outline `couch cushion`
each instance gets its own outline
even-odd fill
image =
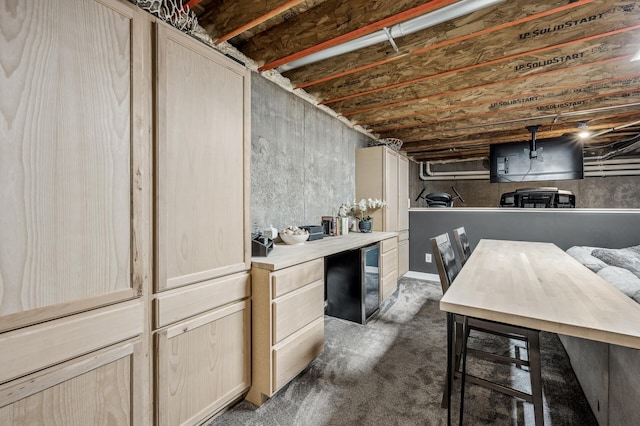
[[[608,282],[628,296],[632,298],[636,297],[640,298],[640,279],[632,273],[626,269],[613,266],[609,266],[600,270],[597,274],[599,276]]]
[[[605,262],[606,264],[626,269],[633,273],[636,277],[640,278],[640,253],[628,248],[618,249],[612,249],[600,248],[592,251],[593,256]]]
[[[591,254],[595,247],[581,246],[574,246],[566,250],[566,253],[573,257],[585,266],[594,272],[597,272],[608,265],[601,260],[595,257]]]

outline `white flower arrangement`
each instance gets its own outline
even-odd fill
[[[365,215],[366,212],[372,212],[381,208],[387,207],[387,202],[383,200],[370,198],[366,199],[362,198],[359,202],[354,201],[350,208],[350,212],[361,221],[367,221],[371,220],[371,215]]]

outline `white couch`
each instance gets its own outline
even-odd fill
[[[569,355],[571,364],[599,425],[638,425],[637,407],[640,402],[640,350],[567,336],[559,335],[560,339]],[[592,247],[571,247],[567,252],[597,274],[640,304],[640,245],[617,250]]]

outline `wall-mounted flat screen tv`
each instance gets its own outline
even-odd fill
[[[583,148],[582,141],[572,136],[566,136],[558,138],[537,140],[533,151],[531,141],[490,145],[490,183],[505,182],[521,182],[580,179],[584,179]]]

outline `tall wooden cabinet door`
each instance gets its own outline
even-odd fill
[[[0,208],[0,331],[5,331],[104,305],[137,297],[142,290],[144,249],[149,240],[148,213],[149,185],[145,185],[147,146],[140,142],[144,98],[142,78],[144,38],[142,12],[128,3],[109,0],[32,0],[5,3],[1,6],[0,31],[3,36],[0,61]]]
[[[388,205],[387,208],[383,209],[384,215],[384,226],[383,231],[390,232],[397,231],[398,221],[398,153],[385,148],[384,157],[384,183],[384,198]]]
[[[388,203],[386,208],[366,213],[372,216],[372,230],[377,231],[393,232],[397,230],[398,222],[398,153],[384,146],[356,149],[356,199],[382,199]]]
[[[409,230],[408,199],[409,201],[409,160],[402,155],[398,155],[398,220],[397,231]]]
[[[156,336],[157,356],[157,399],[156,403],[158,423],[162,425],[190,425],[199,423],[240,395],[250,386],[250,301],[243,301],[201,315],[158,332]]]
[[[149,424],[144,415],[145,405],[139,395],[145,384],[140,372],[146,362],[146,357],[142,356],[140,340],[133,340],[123,342],[78,358],[0,386],[0,425],[90,425],[103,424],[126,425],[138,425]]]
[[[157,290],[163,290],[250,269],[250,256],[248,214],[249,210],[250,106],[250,76],[248,70],[205,45],[159,22],[157,26],[156,89],[157,140],[156,153],[156,195],[157,229],[156,254]]]

